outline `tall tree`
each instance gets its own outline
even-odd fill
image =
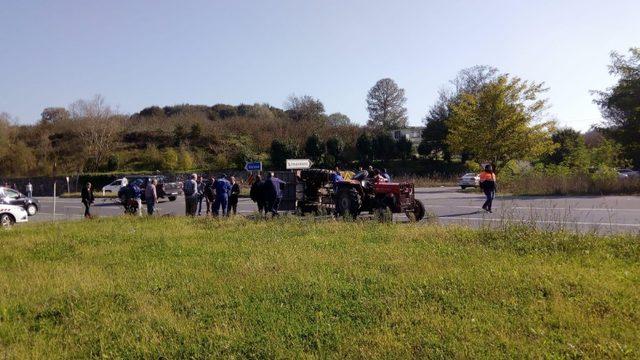
[[[476,93],[463,93],[460,99],[451,105],[451,113],[447,121],[449,132],[447,140],[453,151],[461,152],[470,151],[478,162],[488,161],[499,167],[511,159],[532,159],[548,153],[554,148],[550,135],[554,123],[539,121],[546,107],[546,100],[538,98],[545,91],[544,84],[531,83],[516,77],[511,78],[507,75],[502,75],[482,86]]]
[[[276,139],[272,141],[270,149],[270,158],[273,166],[277,168],[284,169],[286,163],[286,159],[295,158],[297,153],[295,146],[293,144],[280,141]]]
[[[636,167],[640,166],[640,52],[640,48],[630,48],[628,57],[615,52],[611,54],[612,63],[609,67],[609,73],[619,78],[617,84],[605,91],[595,92],[598,97],[595,101],[600,107],[603,116],[606,120],[603,130],[604,134],[614,139],[622,145],[624,156],[632,160]]]
[[[479,65],[468,68],[462,69],[451,82],[451,87],[440,91],[437,102],[428,111],[424,119],[425,127],[422,136],[422,141],[418,149],[420,154],[437,158],[441,155],[445,161],[449,161],[451,157],[451,153],[446,138],[448,134],[447,120],[450,113],[450,106],[458,100],[462,94],[475,94],[486,84],[496,78],[498,71],[496,68],[484,65]]]
[[[116,138],[123,126],[123,118],[118,116],[105,101],[101,95],[96,95],[88,100],[78,100],[69,106],[69,112],[73,121],[78,121],[78,125],[80,138],[84,143],[87,155],[91,165],[89,170],[98,170],[101,166],[105,164],[108,157],[116,144]]]
[[[385,130],[391,130],[403,128],[407,126],[407,111],[404,105],[406,101],[405,91],[396,84],[395,81],[389,78],[385,78],[380,80],[370,89],[366,100],[369,117],[368,125],[373,128]]]
[[[310,159],[314,161],[314,163],[319,163],[322,159],[325,152],[325,145],[317,134],[313,134],[307,138],[305,145],[305,153]]]
[[[368,161],[373,160],[374,147],[373,140],[369,134],[363,132],[357,139],[356,143],[356,147],[359,157],[361,161]]]
[[[326,144],[326,148],[327,154],[332,156],[336,161],[341,161],[343,158],[343,153],[345,145],[344,141],[341,139],[336,137],[332,137],[327,140]]]
[[[345,126],[350,124],[351,122],[350,118],[346,115],[338,112],[332,114],[327,117],[327,121],[330,126]]]
[[[290,95],[285,104],[286,112],[291,119],[295,121],[310,121],[321,120],[325,115],[325,109],[323,104],[320,100],[308,95],[300,96]]]

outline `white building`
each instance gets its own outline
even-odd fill
[[[408,127],[406,128],[397,130],[393,130],[390,132],[392,137],[397,141],[402,137],[404,137],[412,142],[415,147],[418,147],[422,139],[422,132],[424,129],[424,127]]]

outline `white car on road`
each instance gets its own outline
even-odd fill
[[[480,179],[480,178],[479,174],[475,173],[468,173],[459,178],[458,186],[460,186],[462,190],[466,189],[468,187],[479,187]]]
[[[114,181],[111,183],[102,187],[102,192],[105,193],[113,193],[117,194],[122,187],[127,186],[128,182],[126,178],[122,178]]]
[[[16,223],[24,222],[28,222],[28,213],[23,207],[15,205],[0,204],[0,227],[7,228],[11,226]]]

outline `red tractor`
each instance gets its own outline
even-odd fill
[[[425,208],[421,201],[415,198],[415,188],[413,183],[374,182],[373,180],[365,178],[344,181],[337,183],[335,192],[336,200],[336,212],[343,216],[357,217],[360,213],[365,212],[373,213],[382,216],[386,213],[405,213],[411,221],[419,221],[423,219],[425,215]]]

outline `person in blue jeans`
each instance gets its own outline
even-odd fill
[[[275,176],[273,172],[269,172],[267,176],[267,180],[265,181],[264,190],[266,201],[266,207],[265,212],[271,212],[273,217],[278,216],[278,210],[282,197],[282,192],[281,188],[285,185],[285,182]]]
[[[218,216],[222,206],[222,212],[223,216],[228,216],[228,208],[229,196],[232,186],[230,182],[226,179],[226,175],[222,175],[215,183],[216,194],[216,198],[214,202],[214,210],[213,212],[214,216]]]

